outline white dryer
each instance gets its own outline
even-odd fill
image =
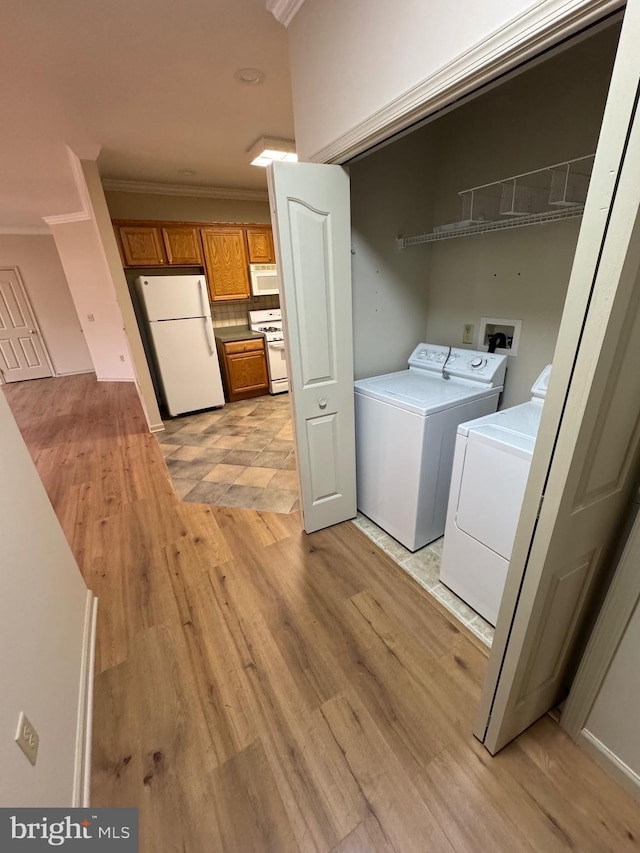
[[[544,369],[532,387],[532,401],[459,425],[457,434],[440,575],[441,581],[488,621],[495,626],[505,582],[551,369],[550,365]]]
[[[411,355],[408,370],[355,381],[357,508],[412,552],[443,535],[457,427],[461,422],[495,411],[505,375],[506,356],[420,343]]]

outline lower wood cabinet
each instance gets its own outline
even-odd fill
[[[264,338],[255,338],[248,340],[228,342],[217,341],[217,346],[226,398],[230,402],[268,394],[269,384]]]

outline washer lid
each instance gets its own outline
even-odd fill
[[[534,440],[537,436],[543,407],[542,402],[535,400],[499,411],[471,421],[460,424],[458,428],[458,433],[468,435],[484,426],[492,426],[504,431],[508,431],[519,434]]]
[[[405,370],[399,372],[357,381],[353,384],[356,392],[422,415],[432,414],[467,400],[479,399],[499,392],[502,387],[490,387],[453,378],[445,380],[439,375],[431,375],[423,371]]]
[[[545,367],[534,383],[531,390],[533,395],[532,399],[534,400],[538,399],[543,400],[546,396],[549,381],[551,373],[552,365],[550,364]]]

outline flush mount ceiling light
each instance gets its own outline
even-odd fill
[[[179,170],[178,168],[178,173],[184,176],[191,176],[195,174],[195,171],[191,169],[185,168],[180,168]]]
[[[284,140],[265,137],[261,137],[249,150],[249,155],[252,165],[265,167],[269,163],[273,161],[281,161],[296,162],[298,158],[295,147],[295,142],[291,140]]]
[[[265,73],[259,69],[253,68],[240,68],[234,74],[234,79],[238,82],[245,85],[251,85],[255,86],[263,83],[265,79]]]

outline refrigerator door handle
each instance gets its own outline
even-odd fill
[[[210,317],[204,317],[205,331],[211,355],[215,354],[215,342],[212,329]]]
[[[205,331],[211,355],[213,355],[215,351],[215,343],[210,316],[210,310],[207,298],[205,284],[201,277],[198,281],[205,324]]]

